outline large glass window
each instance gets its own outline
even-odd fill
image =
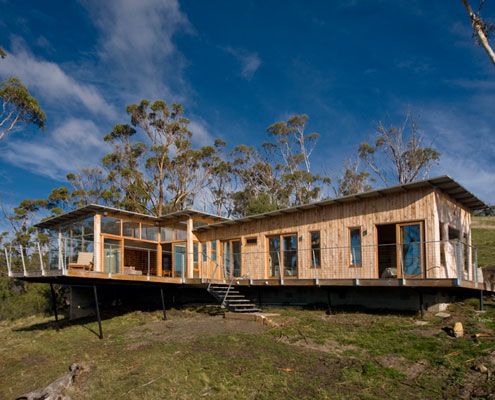
[[[283,237],[283,252],[284,276],[297,276],[297,235],[288,235]]]
[[[175,229],[175,240],[182,241],[182,240],[186,240],[187,236],[187,233],[185,229],[182,229],[178,228],[180,229]]]
[[[312,231],[314,232],[310,232],[311,244],[311,264],[313,268],[320,268],[321,266],[321,251],[320,236],[320,232],[318,231]]]
[[[101,232],[103,233],[116,235],[120,236],[121,234],[121,220],[112,217],[104,216],[101,219]]]
[[[205,262],[207,261],[207,245],[208,244],[204,243],[202,245],[202,261]]]
[[[117,273],[120,271],[121,259],[121,244],[120,240],[106,239],[104,241],[104,271],[108,273]]]
[[[269,258],[269,272],[271,277],[280,277],[280,265],[281,261],[280,252],[281,249],[280,244],[280,236],[272,237],[268,238]]]
[[[123,222],[123,236],[134,238],[139,238],[140,236],[140,227],[138,222],[124,221]]]
[[[362,262],[361,247],[361,228],[350,228],[350,236],[351,264],[353,266],[361,266]]]
[[[145,240],[156,241],[157,241],[158,235],[159,227],[152,225],[145,224],[141,224],[141,239]]]
[[[162,242],[166,242],[173,241],[174,239],[174,232],[173,228],[169,227],[162,227],[161,230],[161,240]]]
[[[217,260],[217,241],[215,240],[213,241],[211,241],[211,257],[212,261],[216,262]]]

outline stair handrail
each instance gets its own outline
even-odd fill
[[[222,301],[222,306],[225,306],[226,304],[228,295],[231,289],[233,281],[234,281],[235,277],[231,277],[229,284],[229,285]]]
[[[209,281],[207,288],[207,289],[209,292],[212,284],[213,284],[213,280],[216,273],[219,268],[223,273],[224,279],[226,278],[226,274],[224,266],[223,266],[218,262],[214,260],[213,260],[207,253],[206,256],[209,260],[215,264],[215,267],[212,273],[210,274]]]

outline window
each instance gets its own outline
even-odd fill
[[[175,235],[175,240],[187,240],[187,233],[185,229],[176,229],[178,228],[174,229]]]
[[[442,222],[439,223],[440,229],[440,242],[441,240],[440,247],[440,261],[441,265],[446,266],[446,254],[445,249],[446,243],[443,243],[449,238],[446,238],[444,233],[445,231],[445,224]]]
[[[449,240],[460,240],[461,237],[460,232],[459,230],[454,228],[450,226],[449,226],[448,230]]]
[[[313,231],[315,232],[310,232],[311,244],[311,264],[313,268],[321,268],[321,251],[320,236],[320,232],[318,231]]]
[[[249,237],[251,238],[246,238],[246,245],[256,245],[257,243],[257,238],[255,237]]]
[[[361,228],[350,228],[350,246],[351,254],[350,256],[351,266],[361,266],[362,261],[361,258]]]
[[[199,251],[198,244],[196,241],[193,245],[193,259],[195,264],[197,264],[199,259]]]
[[[158,233],[159,228],[155,226],[151,225],[141,224],[141,239],[153,241],[157,241]]]
[[[174,231],[172,228],[168,227],[162,227],[161,230],[161,241],[164,242],[168,242],[173,240],[174,238]]]
[[[215,240],[213,241],[211,241],[211,257],[212,261],[216,262],[217,260],[217,241]]]
[[[123,236],[135,238],[139,238],[140,236],[139,227],[139,223],[135,222],[125,221],[123,221]]]
[[[202,261],[205,262],[207,261],[207,245],[208,244],[204,243],[202,245]]]
[[[121,234],[121,220],[112,217],[104,216],[101,219],[101,232],[104,233],[116,235],[120,236]]]

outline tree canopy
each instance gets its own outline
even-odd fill
[[[7,135],[20,125],[25,124],[31,124],[36,126],[42,130],[45,126],[46,117],[37,100],[29,92],[23,83],[16,77],[9,78],[0,85],[0,99],[2,104],[0,114],[0,140],[4,139]]]

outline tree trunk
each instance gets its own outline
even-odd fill
[[[495,65],[495,53],[491,47],[486,34],[483,29],[483,22],[479,16],[475,13],[473,11],[470,5],[467,0],[462,0],[462,2],[465,7],[471,22],[473,28],[480,41],[481,44],[485,50],[494,65]]]

